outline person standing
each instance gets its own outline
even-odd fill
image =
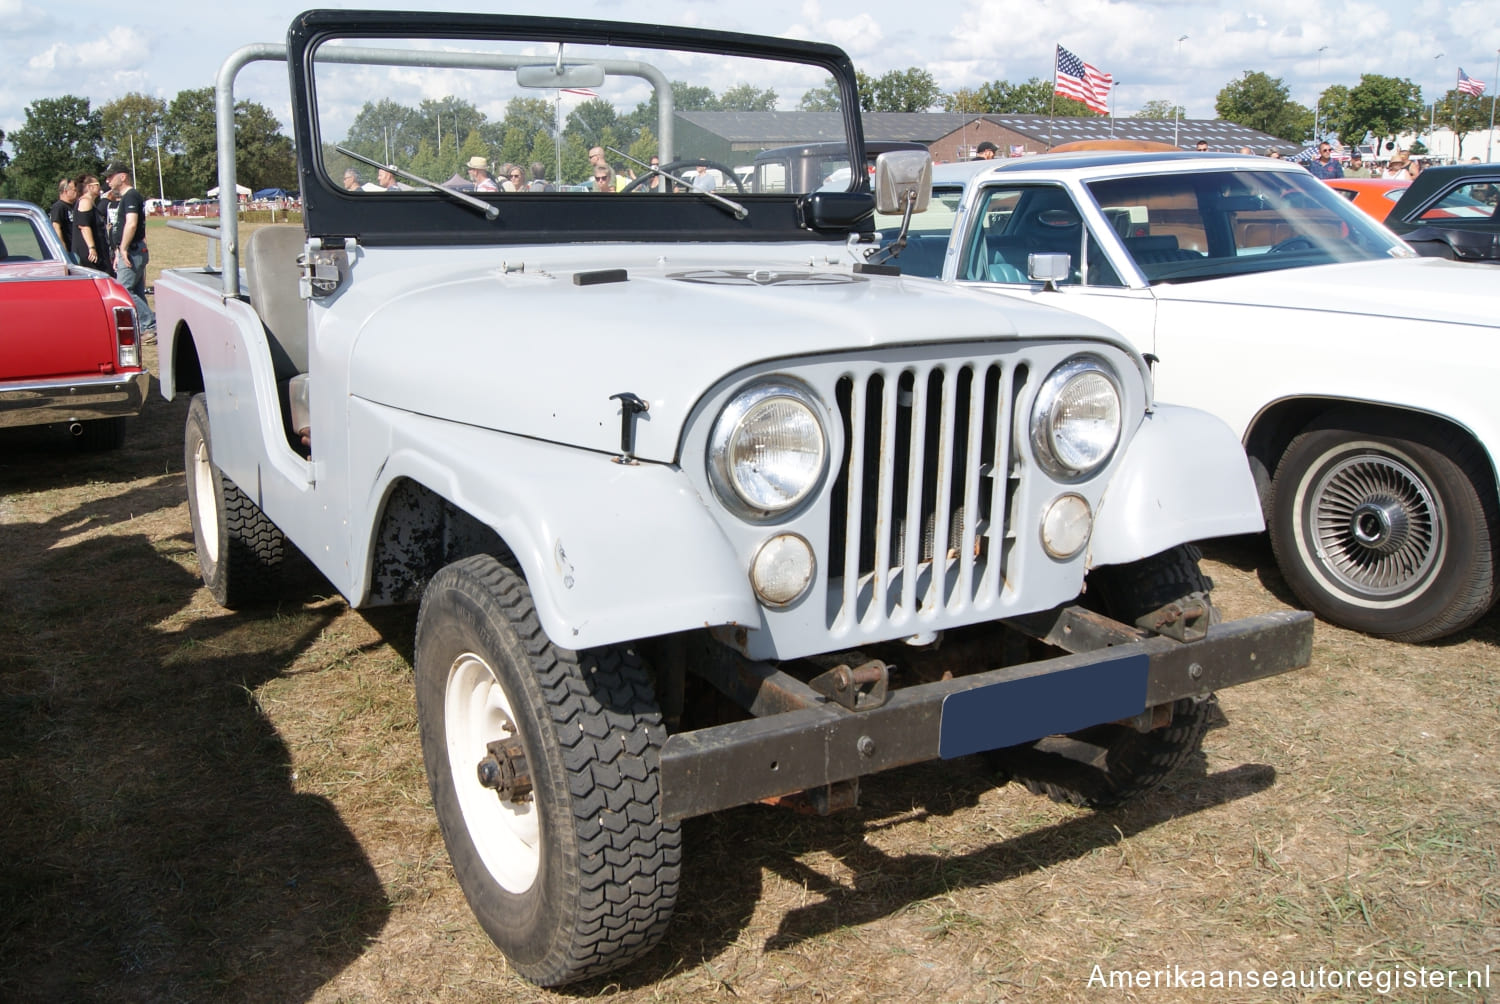
[[[75,181],[71,178],[62,178],[58,184],[58,198],[52,205],[49,211],[50,222],[65,252],[72,253],[75,222],[74,217],[74,208],[79,196]]]
[[[979,143],[976,149],[975,160],[994,160],[998,152],[998,148],[996,144],[987,140]]]
[[[149,258],[146,241],[144,200],[132,183],[132,174],[128,165],[117,162],[106,167],[106,179],[111,191],[119,197],[119,203],[111,233],[111,243],[114,248],[114,265],[117,279],[130,293],[137,310],[138,325],[144,341],[155,340],[155,314],[145,298],[145,271]]]
[[[482,156],[474,155],[466,162],[466,170],[475,187],[475,192],[487,192],[491,193],[500,191],[499,185],[490,173],[488,160]]]
[[[1331,159],[1331,147],[1329,143],[1324,142],[1319,145],[1317,159],[1308,162],[1306,168],[1313,176],[1322,180],[1338,179],[1344,176],[1342,168],[1338,162]]]
[[[98,178],[90,174],[84,174],[75,179],[75,186],[78,196],[73,212],[74,226],[72,250],[79,263],[113,275],[112,264],[109,249],[107,210],[100,197],[102,187]]]
[[[529,184],[529,190],[533,192],[551,192],[556,191],[555,186],[545,179],[545,166],[540,162],[533,162],[530,166],[532,178]]]
[[[1364,164],[1360,151],[1356,149],[1351,152],[1350,159],[1347,166],[1344,170],[1343,176],[1347,178],[1371,178],[1375,176],[1371,169]]]

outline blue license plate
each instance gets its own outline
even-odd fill
[[[1073,732],[1088,727],[1137,715],[1145,708],[1150,659],[1142,654],[1037,676],[998,682],[948,695],[943,701],[940,723],[940,757],[946,759],[1033,741],[1048,735]]]

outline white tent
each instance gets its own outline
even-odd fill
[[[247,198],[252,194],[251,189],[245,186],[236,184],[236,191],[238,195]],[[220,188],[216,186],[205,193],[209,197],[217,197],[220,192]]]

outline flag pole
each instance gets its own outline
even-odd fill
[[[1054,70],[1053,85],[1049,110],[1049,119],[1048,150],[1050,151],[1053,145],[1053,120],[1055,116],[1055,106],[1057,91],[1057,74],[1058,54],[1057,47],[1055,47],[1054,54]]]
[[[1496,92],[1492,94],[1491,112],[1489,133],[1487,137],[1487,149],[1486,158],[1487,162],[1493,162],[1493,143],[1495,124],[1496,98],[1500,95],[1500,49],[1497,49],[1497,54],[1495,75],[1491,81],[1491,86],[1496,87]]]

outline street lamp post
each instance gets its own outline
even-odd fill
[[[1180,146],[1179,136],[1181,112],[1181,106],[1176,106],[1174,101],[1174,145]],[[1177,39],[1177,60],[1178,72],[1181,73],[1182,59],[1182,43],[1191,36],[1182,33]]]
[[[1321,100],[1321,88],[1317,96],[1315,104],[1314,143],[1321,142],[1322,132],[1320,128]],[[1321,64],[1322,54],[1330,47],[1326,44],[1318,48],[1317,73],[1316,72],[1317,86],[1321,87]]]

